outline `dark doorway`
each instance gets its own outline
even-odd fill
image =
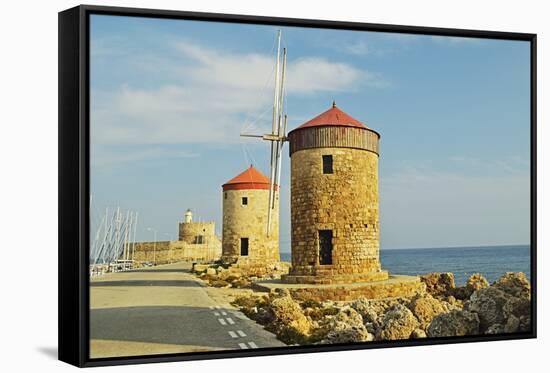
[[[240,255],[243,256],[248,256],[249,243],[249,239],[247,238],[241,238],[241,244]]]
[[[333,234],[332,230],[319,230],[319,263],[322,265],[328,265],[332,264],[332,250],[333,246],[332,242]]]

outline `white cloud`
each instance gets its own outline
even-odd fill
[[[362,56],[367,55],[371,53],[371,48],[366,41],[362,40],[358,40],[352,43],[342,45],[342,49],[349,54]]]
[[[237,143],[242,141],[238,134],[246,124],[270,107],[272,98],[273,56],[255,53],[241,54],[217,50],[188,42],[179,42],[172,46],[178,57],[162,59],[158,56],[140,55],[138,59],[128,56],[128,67],[151,74],[153,65],[158,67],[157,76],[161,82],[171,82],[145,88],[130,84],[123,85],[112,91],[92,91],[92,139],[99,144],[163,144],[186,143]],[[378,75],[357,68],[347,63],[334,61],[319,57],[288,59],[287,90],[289,95],[309,95],[329,91],[351,91],[368,86],[376,87],[385,84]],[[270,115],[264,115],[264,120],[255,124],[257,128],[268,127]],[[142,64],[142,60],[155,61],[154,64]]]
[[[482,39],[469,37],[465,37],[443,36],[431,36],[431,40],[437,43],[451,45],[475,45],[480,44]]]
[[[147,159],[190,158],[194,158],[199,156],[199,154],[182,150],[172,150],[154,146],[142,147],[135,149],[125,149],[121,150],[116,147],[109,147],[96,148],[97,152],[92,152],[92,167],[116,166],[131,162],[139,162]]]

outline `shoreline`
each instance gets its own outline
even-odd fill
[[[286,344],[306,345],[328,343],[350,343],[386,340],[396,340],[424,338],[525,332],[531,329],[530,309],[531,303],[530,282],[523,272],[507,272],[491,284],[480,274],[471,275],[464,286],[456,286],[453,273],[441,273],[435,272],[419,276],[423,284],[423,289],[410,296],[375,299],[358,298],[350,301],[327,300],[323,301],[294,299],[288,289],[273,289],[269,292],[246,289],[232,289],[230,283],[222,287],[208,287],[232,306],[238,309]],[[205,284],[216,283],[212,276],[202,276]]]

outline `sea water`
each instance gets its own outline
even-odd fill
[[[504,246],[464,247],[412,249],[381,249],[380,256],[383,269],[387,270],[391,273],[409,275],[416,275],[434,272],[452,272],[455,276],[455,282],[457,286],[463,285],[469,276],[474,273],[481,273],[491,283],[507,272],[524,272],[530,279],[530,245],[510,245]],[[290,253],[281,253],[281,260],[291,262]]]

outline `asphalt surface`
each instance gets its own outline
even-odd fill
[[[174,353],[284,346],[274,335],[266,331],[259,325],[247,318],[240,312],[228,304],[227,290],[207,288],[189,272],[190,264],[179,263],[133,271],[108,274],[91,280],[90,303],[90,354],[93,358]]]

